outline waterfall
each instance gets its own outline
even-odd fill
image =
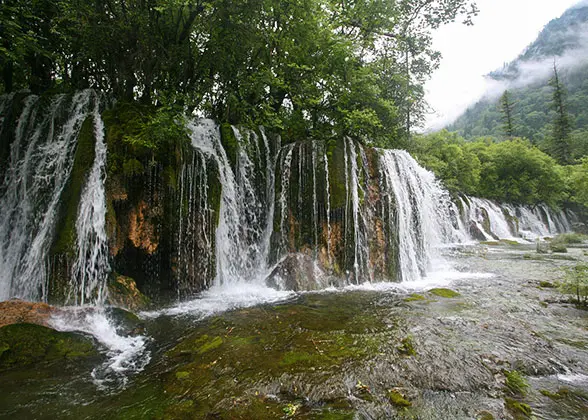
[[[440,184],[433,174],[422,167],[405,151],[395,150],[380,150],[381,173],[383,190],[389,196],[394,196],[394,200],[387,199],[388,213],[395,214],[394,223],[390,228],[397,230],[399,246],[399,274],[403,281],[412,281],[420,279],[431,267],[432,261],[439,256],[437,249],[444,244],[466,240],[465,233],[455,226],[455,220],[458,213],[447,192]]]
[[[47,254],[52,243],[61,195],[68,181],[72,166],[79,131],[90,110],[92,91],[86,90],[75,94],[71,100],[65,95],[56,96],[46,106],[34,95],[27,97],[16,127],[10,153],[10,158],[0,193],[0,273],[0,300],[16,297],[31,300],[47,300]],[[63,122],[63,113],[68,116]]]
[[[468,226],[472,237],[482,240],[521,239],[530,241],[571,231],[571,221],[574,213],[554,210],[543,204],[532,206],[527,206],[507,204],[501,204],[488,199],[484,199],[473,197],[459,197],[462,209],[462,222]]]
[[[108,249],[108,240],[106,232],[106,203],[105,184],[106,172],[105,168],[107,155],[106,145],[104,141],[104,125],[100,113],[100,103],[96,97],[93,115],[95,146],[95,159],[81,196],[76,223],[77,245],[77,256],[72,268],[72,273],[70,283],[69,299],[76,305],[82,305],[92,303],[102,306],[105,299],[107,278],[110,272]]]
[[[234,127],[230,128],[236,142],[236,167],[233,168],[222,142],[220,129],[212,120],[196,120],[188,123],[193,147],[198,151],[211,157],[218,167],[220,184],[222,188],[218,225],[216,231],[216,285],[223,286],[245,282],[262,277],[266,268],[270,225],[273,223],[273,210],[268,213],[272,218],[268,217],[266,205],[269,199],[263,195],[273,193],[273,158],[266,158],[266,171],[265,188],[256,188],[256,176],[259,170],[253,162],[263,162],[259,139],[255,133],[246,130],[242,132]],[[267,153],[270,148],[266,137],[261,135]]]

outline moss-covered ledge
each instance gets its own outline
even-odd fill
[[[93,340],[80,334],[69,332],[60,332],[44,326],[23,323],[8,325],[0,328],[0,371],[12,368],[22,367],[39,363],[49,363],[72,359],[94,356],[98,355]]]

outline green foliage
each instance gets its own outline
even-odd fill
[[[527,404],[518,401],[512,398],[506,397],[505,400],[505,405],[507,409],[512,415],[515,420],[526,420],[531,418],[532,412],[531,407]]]
[[[432,49],[431,31],[460,17],[469,25],[477,10],[471,0],[377,1],[292,0],[287,2],[274,0],[148,0],[144,1],[6,0],[0,6],[0,71],[2,75],[1,92],[29,88],[36,91],[96,88],[124,101],[136,100],[150,106],[176,106],[184,112],[159,112],[136,133],[124,138],[133,148],[158,149],[157,139],[179,134],[169,117],[192,112],[232,124],[263,125],[284,130],[286,141],[301,140],[308,136],[327,138],[343,134],[390,147],[422,121],[425,111],[423,83],[439,63],[439,54]]]
[[[555,113],[555,117],[553,123],[553,131],[551,139],[551,155],[555,157],[561,164],[567,164],[571,162],[572,158],[570,147],[570,134],[572,126],[568,112],[566,100],[567,92],[560,79],[557,67],[554,63],[553,72],[553,78],[548,82],[553,90],[553,97],[551,106]]]
[[[513,394],[522,396],[526,395],[529,385],[525,378],[517,371],[513,370],[514,371],[505,371],[505,384],[508,390]]]
[[[588,207],[588,157],[582,158],[581,164],[567,167],[567,178],[571,196],[570,200],[579,204],[585,207]]]
[[[507,138],[512,138],[514,135],[514,123],[513,119],[514,105],[510,97],[508,89],[506,90],[500,99],[500,109],[502,113],[503,124],[502,127],[503,131]]]
[[[497,142],[490,139],[479,139],[474,142],[467,142],[457,134],[444,130],[439,132],[415,138],[412,150],[419,161],[438,176],[450,191],[494,199],[501,201],[525,204],[535,204],[544,202],[554,206],[566,199],[569,193],[566,182],[566,172],[549,156],[525,140],[516,138],[507,141]]]
[[[434,172],[443,182],[448,189],[453,192],[462,192],[474,196],[478,191],[482,166],[478,156],[466,146],[466,141],[455,133],[451,133],[446,130],[442,131],[424,136],[418,136],[414,139],[411,150],[423,165]]]
[[[560,290],[562,293],[574,296],[576,303],[584,306],[588,305],[588,264],[578,264],[565,270],[565,276],[563,281],[560,285]]]

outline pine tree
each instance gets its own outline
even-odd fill
[[[555,62],[553,68],[554,74],[548,84],[553,88],[552,107],[556,114],[555,120],[553,122],[552,145],[552,155],[562,164],[571,164],[570,135],[572,128],[570,117],[567,111],[566,100],[566,93],[565,88],[561,82]]]
[[[500,99],[500,110],[501,108],[503,122],[502,129],[508,138],[512,138],[514,135],[514,125],[513,118],[514,104],[512,101],[508,90],[506,90]]]

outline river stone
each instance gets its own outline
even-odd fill
[[[317,267],[314,260],[308,255],[298,253],[296,254],[290,254],[281,261],[277,265],[265,281],[267,286],[281,291],[297,291],[318,290],[323,288],[327,285],[322,281],[323,275],[322,271]]]
[[[585,223],[579,222],[575,222],[577,223],[573,223],[572,228],[573,231],[577,233],[588,235],[588,225]]]
[[[24,323],[8,325],[0,328],[0,370],[29,365],[42,362],[52,362],[74,358],[94,356],[98,354],[92,339],[81,334],[70,332],[60,332],[45,326]]]
[[[469,232],[471,237],[476,240],[480,241],[484,241],[486,240],[486,236],[474,221],[470,221],[469,228]]]
[[[11,299],[11,300],[0,302],[0,327],[13,324],[22,323],[36,324],[46,326],[48,326],[51,316],[59,312],[59,309],[42,302],[30,302],[17,299]]]
[[[148,306],[150,302],[149,298],[140,292],[134,279],[117,274],[113,280],[108,285],[108,301],[111,305],[133,311],[144,309]]]

